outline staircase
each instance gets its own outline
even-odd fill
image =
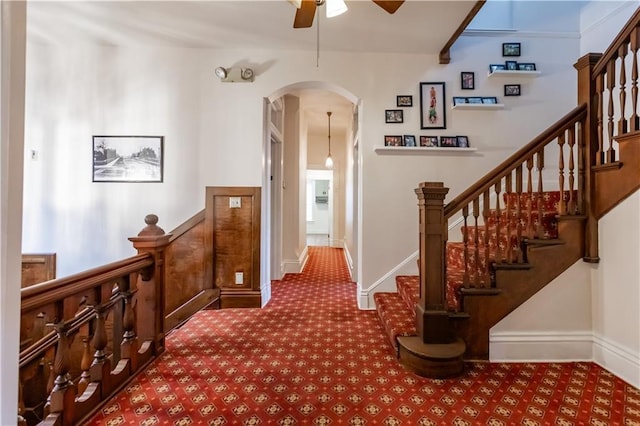
[[[374,298],[379,318],[401,363],[407,368],[425,377],[444,378],[462,373],[465,359],[489,359],[489,329],[580,259],[593,263],[598,262],[598,221],[603,215],[640,188],[640,106],[639,93],[640,7],[603,54],[588,54],[578,60],[574,66],[578,73],[578,106],[454,199],[444,204],[448,189],[440,182],[423,182],[416,190],[419,208],[419,276],[397,276],[397,292],[376,294]]]

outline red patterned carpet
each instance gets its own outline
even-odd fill
[[[310,251],[310,259],[302,274],[286,276],[284,280],[273,284],[273,298],[265,309],[235,309],[203,311],[167,338],[165,354],[104,407],[88,424],[103,425],[258,425],[262,424],[428,425],[640,425],[640,392],[592,363],[572,363],[468,364],[464,376],[453,380],[424,379],[406,371],[399,365],[374,311],[362,311],[357,309],[355,284],[351,282],[340,249],[313,247]]]

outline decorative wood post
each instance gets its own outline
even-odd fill
[[[419,258],[420,280],[420,297],[419,302],[416,306],[416,323],[417,333],[422,339],[423,343],[449,343],[454,340],[453,332],[446,307],[446,252],[447,230],[444,214],[444,199],[450,189],[444,187],[443,182],[423,182],[415,191],[418,197],[419,213]]]
[[[154,213],[145,217],[146,226],[140,232],[137,237],[130,237],[129,239],[137,250],[138,254],[149,253],[154,257],[154,264],[146,270],[142,271],[137,283],[137,319],[136,323],[137,333],[142,342],[149,341],[153,342],[155,354],[164,352],[164,249],[168,245],[171,234],[166,234],[163,229],[157,226],[158,218]]]
[[[595,263],[599,262],[598,239],[598,222],[595,212],[595,175],[593,167],[601,162],[598,156],[599,149],[598,132],[598,104],[601,100],[596,91],[596,81],[592,75],[596,64],[603,55],[598,53],[589,53],[580,58],[574,66],[578,72],[578,104],[587,103],[587,115],[583,130],[583,145],[578,148],[580,155],[578,161],[579,165],[578,176],[578,190],[584,192],[584,212],[587,216],[585,239],[585,254],[583,258],[584,262]]]

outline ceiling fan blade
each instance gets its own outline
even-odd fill
[[[316,7],[317,9],[315,0],[302,0],[301,7],[296,10],[296,13],[293,26],[295,28],[308,28],[312,26],[315,15]]]
[[[395,13],[400,6],[404,3],[404,0],[371,0],[386,11],[391,14]]]

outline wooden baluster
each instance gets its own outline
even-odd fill
[[[604,74],[600,74],[596,76],[596,85],[597,107],[597,139],[598,147],[596,155],[596,166],[604,164],[604,116],[603,107],[604,101]]]
[[[78,384],[78,394],[82,395],[88,386],[91,381],[90,369],[93,358],[91,353],[90,342],[90,336],[83,336],[82,339],[83,344],[83,348],[84,348],[80,367],[82,372]]]
[[[630,45],[633,57],[632,62],[632,82],[631,95],[632,99],[631,103],[632,109],[632,115],[630,119],[631,127],[631,131],[635,131],[640,130],[640,118],[638,114],[638,79],[639,75],[638,70],[638,61],[637,52],[640,46],[640,27],[635,27],[632,31],[630,37]]]
[[[558,167],[559,171],[559,183],[560,199],[558,207],[558,213],[561,215],[565,214],[564,201],[564,187],[565,183],[564,172],[565,165],[564,164],[564,154],[563,154],[565,143],[565,137],[563,132],[558,136],[559,154],[559,163]]]
[[[613,97],[613,91],[615,87],[615,59],[611,59],[607,65],[607,86],[609,94],[608,111],[608,141],[609,145],[606,154],[606,163],[609,164],[615,162],[616,155],[613,147],[614,137],[614,115],[615,111]]]
[[[533,176],[532,171],[534,162],[533,161],[533,156],[528,159],[526,164],[527,170],[527,196],[528,194],[527,203],[527,208],[526,231],[526,236],[530,238],[534,237],[532,217],[533,193],[533,189],[532,182]]]
[[[507,245],[506,250],[506,259],[507,263],[512,263],[513,259],[513,248],[511,239],[512,237],[512,223],[513,219],[512,204],[512,195],[513,197],[512,188],[512,172],[510,172],[506,175],[505,186],[505,192],[507,196],[505,208]]]
[[[69,340],[67,334],[66,324],[62,321],[54,325],[58,340],[53,366],[54,385],[45,407],[45,414],[62,414],[62,424],[72,424],[73,420],[73,405],[75,401],[76,393],[76,389],[74,384],[70,379],[68,375],[70,370],[69,361]]]
[[[121,357],[124,359],[129,359],[133,370],[137,370],[138,366],[137,358],[138,348],[138,342],[137,335],[135,331],[135,318],[132,305],[133,304],[132,299],[133,295],[129,288],[129,281],[128,279],[124,287],[121,291],[124,301],[123,326],[123,339],[121,345]]]
[[[468,226],[468,206],[464,206],[462,210],[463,222],[464,222],[463,242],[463,259],[464,265],[463,286],[468,289],[469,285],[469,258],[468,235],[469,231]]]
[[[521,164],[515,169],[516,175],[516,187],[515,189],[517,198],[516,199],[516,216],[517,220],[516,225],[516,248],[515,246],[518,264],[523,262],[523,254],[521,248],[523,228],[522,221],[522,208],[521,204],[522,200],[523,184],[523,164]]]
[[[490,258],[489,233],[488,229],[489,225],[490,207],[490,199],[489,188],[483,194],[483,218],[485,229],[483,241],[484,250],[484,254],[483,259],[485,264],[483,270],[483,276],[481,285],[483,288],[486,284],[490,284]]]
[[[544,231],[542,223],[543,199],[543,178],[542,174],[544,167],[544,148],[537,152],[537,160],[538,182],[537,211],[538,209],[538,223],[536,229],[536,238],[542,239],[544,235]]]
[[[503,260],[501,243],[502,233],[502,221],[500,197],[501,195],[501,181],[499,181],[494,185],[494,189],[496,196],[496,201],[495,212],[497,220],[496,221],[496,252],[495,261],[500,264]]]
[[[109,377],[111,364],[105,353],[105,349],[108,342],[106,329],[104,308],[100,305],[94,307],[96,314],[94,321],[94,334],[91,342],[94,350],[93,361],[90,368],[92,382],[100,382],[104,393],[110,389]]]
[[[480,257],[479,232],[478,223],[480,212],[480,202],[479,198],[475,198],[473,202],[474,230],[474,255],[475,260],[474,275],[474,287],[480,287],[481,264]]]
[[[620,72],[620,86],[619,90],[620,112],[620,117],[618,121],[618,135],[626,134],[627,130],[627,121],[625,113],[626,101],[626,91],[625,87],[626,81],[626,66],[625,61],[628,51],[628,44],[624,44],[619,47],[618,51],[618,55],[621,59]]]
[[[574,194],[575,188],[575,162],[574,158],[575,142],[575,127],[568,128],[569,165],[569,194],[567,202],[567,214],[572,215],[576,215],[576,202]]]
[[[585,122],[583,121],[578,124],[577,141],[576,139],[577,150],[578,172],[577,197],[576,210],[576,214],[585,214],[585,195],[587,166],[585,165],[587,156],[587,152],[588,147],[586,145],[584,133],[586,129]]]

